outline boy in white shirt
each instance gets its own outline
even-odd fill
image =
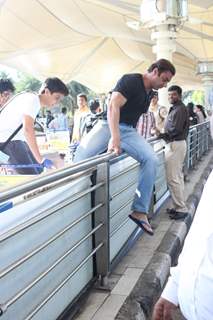
[[[14,165],[29,165],[29,167],[24,168],[20,168],[17,166],[16,171],[21,174],[39,174],[43,169],[45,167],[51,168],[53,165],[52,161],[47,159],[43,159],[39,151],[34,130],[34,122],[38,113],[42,107],[51,107],[59,103],[62,98],[68,95],[68,90],[65,84],[59,78],[47,78],[45,81],[40,90],[39,94],[28,92],[24,92],[19,94],[9,101],[2,109],[0,115],[0,150],[9,156],[8,162]],[[6,146],[2,151],[2,147],[5,142],[22,123],[23,126],[19,131]]]

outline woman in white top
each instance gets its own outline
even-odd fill
[[[194,110],[197,116],[198,120],[198,124],[205,122],[207,117],[203,107],[202,105],[196,105],[195,108],[195,110]]]

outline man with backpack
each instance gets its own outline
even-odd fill
[[[9,156],[8,163],[16,166],[16,171],[21,174],[37,174],[41,173],[44,167],[49,168],[53,167],[52,161],[48,159],[44,159],[41,155],[37,143],[34,128],[34,122],[37,115],[42,107],[52,107],[60,102],[61,99],[68,94],[68,90],[65,84],[59,78],[47,78],[45,81],[40,90],[39,94],[31,92],[23,92],[16,95],[7,103],[3,107],[0,114],[0,151]],[[21,166],[25,166],[22,169]]]

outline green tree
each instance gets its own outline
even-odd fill
[[[40,81],[32,76],[29,75],[24,73],[19,72],[18,75],[18,80],[15,84],[16,90],[16,92],[27,91],[31,91],[38,92],[41,86],[41,81]]]
[[[193,102],[195,105],[198,104],[204,105],[205,100],[204,93],[203,91],[199,90],[189,90],[191,91],[187,91],[183,93],[183,102],[186,104],[190,103],[188,102]]]
[[[0,79],[10,79],[12,82],[12,80],[9,75],[9,74],[4,71],[0,71]]]
[[[205,101],[204,92],[199,90],[195,90],[192,95],[192,102],[193,100],[194,104],[198,104],[203,105],[205,104]]]
[[[62,104],[67,107],[72,113],[73,114],[75,109],[77,108],[77,95],[81,93],[83,93],[87,95],[88,100],[89,100],[97,96],[96,93],[87,87],[75,81],[72,81],[68,83],[67,86],[69,90],[69,96],[64,98]]]

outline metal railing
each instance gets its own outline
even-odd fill
[[[136,161],[126,156],[115,158],[115,154],[104,154],[80,163],[34,179],[12,189],[3,191],[0,196],[0,203],[7,201],[12,201],[18,197],[21,201],[14,202],[14,207],[1,214],[5,221],[7,213],[11,223],[0,235],[1,258],[0,265],[0,314],[3,319],[31,319],[36,315],[42,319],[52,319],[56,319],[83,290],[94,277],[100,277],[102,284],[106,285],[107,276],[112,269],[113,263],[122,252],[128,241],[138,233],[138,228],[128,219],[128,215],[136,184],[139,167]],[[187,170],[191,170],[210,148],[209,123],[208,122],[190,128],[186,161]],[[153,140],[154,148],[158,143],[157,153],[160,160],[155,186],[155,191],[153,207],[154,211],[167,192],[164,164],[164,150],[159,141]],[[16,222],[19,215],[21,220]],[[16,314],[18,309],[21,314]]]
[[[206,122],[190,127],[189,134],[187,140],[187,155],[185,161],[185,172],[196,167],[197,163],[201,160],[202,156],[209,150],[211,143],[210,130],[210,126],[209,121],[206,121]]]

